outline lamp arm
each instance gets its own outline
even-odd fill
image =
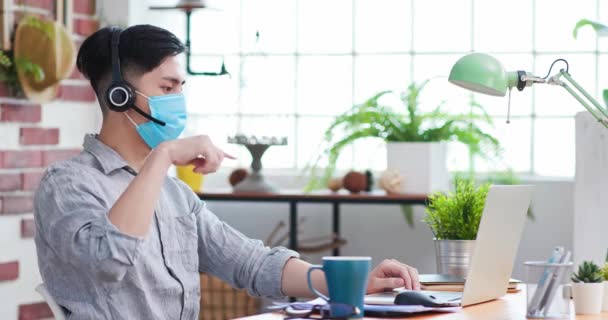
[[[558,85],[563,87],[567,91],[586,109],[603,125],[608,129],[608,111],[602,106],[585,90],[575,81],[567,71],[562,69],[559,74],[551,77],[547,82],[549,84]],[[572,87],[565,82],[559,79],[562,75],[579,93],[576,92]],[[578,93],[582,94],[587,100],[586,102]],[[592,105],[592,106],[588,103],[589,101]]]

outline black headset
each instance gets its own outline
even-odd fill
[[[121,71],[119,52],[120,37],[122,30],[116,26],[111,29],[111,41],[110,46],[112,74],[112,78],[111,83],[107,90],[105,98],[109,109],[116,112],[125,112],[130,109],[133,109],[146,118],[162,126],[166,125],[166,123],[147,114],[135,105],[135,100],[134,91],[130,84],[123,79]]]

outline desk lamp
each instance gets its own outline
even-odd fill
[[[562,59],[557,59],[552,63],[548,73],[545,77],[538,77],[529,72],[523,71],[506,71],[503,66],[497,59],[490,55],[482,53],[471,53],[460,58],[454,65],[451,70],[448,81],[456,85],[474,92],[495,96],[505,96],[508,90],[510,96],[511,89],[514,87],[521,91],[526,87],[539,83],[562,86],[603,125],[608,129],[608,111],[602,106],[586,91],[573,79],[569,73],[569,66],[566,60]],[[562,69],[554,75],[550,76],[552,67],[558,62],[562,62],[566,64],[566,69]],[[606,99],[608,98],[608,94],[604,93]],[[509,114],[510,112],[510,100],[509,102]]]

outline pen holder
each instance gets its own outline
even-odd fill
[[[549,263],[545,261],[529,261],[524,263],[526,270],[527,318],[570,319],[571,292],[570,294],[569,278],[572,270],[572,262],[564,263]]]

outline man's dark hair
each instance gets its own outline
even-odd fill
[[[150,25],[135,25],[123,30],[120,35],[119,54],[121,69],[123,76],[140,76],[158,67],[166,57],[178,55],[186,50],[185,45],[172,33],[164,29]],[[90,82],[96,93],[105,115],[106,109],[104,95],[111,79],[111,43],[112,27],[105,27],[95,32],[83,42],[78,53],[76,64],[78,69]]]

